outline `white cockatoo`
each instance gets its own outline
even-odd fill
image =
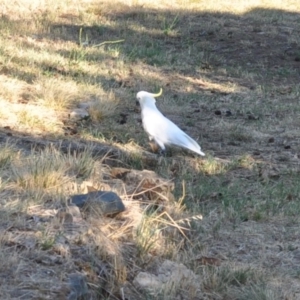
[[[205,156],[205,155],[201,150],[201,148],[197,142],[185,133],[176,125],[171,121],[164,116],[157,108],[155,104],[156,102],[155,97],[162,95],[162,88],[159,93],[155,94],[149,93],[145,91],[141,91],[137,93],[137,99],[141,107],[141,113],[144,130],[148,133],[150,141],[155,141],[161,149],[161,153],[165,153],[165,145],[174,145],[182,147],[190,150],[195,152],[200,155]]]

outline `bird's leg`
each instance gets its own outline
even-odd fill
[[[159,154],[161,156],[167,157],[166,156],[166,149],[160,149]]]
[[[165,158],[166,154],[166,150],[165,146],[161,141],[157,140],[155,140],[159,147],[160,147],[159,154],[160,156],[164,156]]]

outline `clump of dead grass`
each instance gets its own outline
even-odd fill
[[[48,147],[43,152],[36,152],[32,151],[31,155],[26,157],[19,157],[19,159],[14,161],[11,168],[12,176],[11,181],[14,182],[17,188],[21,188],[25,193],[36,194],[42,194],[51,192],[60,194],[65,192],[69,184],[76,178],[88,178],[93,173],[95,162],[90,153],[91,150],[87,148],[86,150],[80,153],[72,153],[69,151],[66,155],[62,154],[59,150],[52,147]]]
[[[70,80],[66,80],[55,78],[51,78],[43,77],[35,82],[36,90],[33,96],[37,101],[41,101],[44,106],[59,110],[59,109],[63,109],[72,107],[80,98],[79,92],[80,90],[78,86],[74,81]]]
[[[1,146],[0,153],[0,169],[3,170],[8,169],[11,165],[11,164],[17,157],[18,153],[14,148],[14,144],[10,143],[11,142],[6,142],[2,148]]]
[[[203,267],[203,275],[204,279],[202,283],[203,290],[208,293],[212,292],[218,295],[222,295],[231,299],[262,299],[261,296],[266,296],[269,292],[266,286],[265,276],[263,272],[254,268],[239,266],[231,267],[227,265],[216,269],[207,267]],[[251,294],[251,289],[253,292],[251,298],[245,298]],[[259,297],[254,297],[254,295],[258,296],[260,293]]]
[[[110,91],[109,93],[105,93],[102,91],[98,89],[100,88],[93,86],[91,86],[87,89],[86,94],[87,98],[91,99],[92,101],[90,106],[88,109],[88,111],[92,121],[96,123],[103,121],[104,118],[113,115],[117,106],[119,102],[115,94]]]
[[[13,78],[9,78],[11,77],[4,75],[0,75],[0,98],[1,98],[6,101],[11,102],[15,102],[19,100],[21,98],[24,91],[27,86],[24,82],[24,81]]]
[[[115,95],[111,91],[107,93],[99,86],[88,84],[79,84],[71,80],[66,80],[59,78],[45,78],[43,77],[36,82],[35,81],[36,90],[33,95],[36,100],[40,102],[41,101],[44,106],[59,110],[69,109],[80,103],[88,103],[88,111],[92,121],[97,122],[102,121],[104,118],[113,114],[118,104],[118,101]]]
[[[35,154],[27,158],[21,159],[23,160],[15,161],[12,167],[13,176],[13,180],[17,186],[21,188],[25,191],[36,191],[52,189],[57,189],[67,182],[67,180],[65,176],[66,166],[61,164],[61,160],[59,160],[58,153],[51,151],[46,150],[40,157]]]
[[[47,132],[51,133],[58,134],[62,133],[61,122],[55,118],[50,118],[54,115],[52,111],[44,112],[46,111],[41,111],[39,107],[31,107],[31,109],[26,107],[19,109],[16,113],[16,121],[19,125],[27,130],[33,130],[37,132]]]
[[[208,156],[208,158],[200,163],[197,169],[202,172],[208,175],[212,175],[221,174],[225,172],[227,168],[226,168],[228,165],[228,163],[220,161],[215,158],[211,156]]]

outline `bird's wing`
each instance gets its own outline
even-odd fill
[[[201,155],[205,155],[201,150],[201,149],[197,142],[190,137],[185,133],[175,124],[173,122],[162,115],[159,110],[155,109],[149,109],[145,108],[142,118],[145,131],[152,137],[154,138],[159,145],[171,144],[186,148],[197,153]]]
[[[142,118],[143,126],[145,130],[148,134],[154,138],[160,137],[159,138],[165,141],[166,137],[166,133],[167,133],[166,129],[168,126],[168,122],[169,120],[165,118],[159,110],[151,108],[144,108],[142,112]]]
[[[198,143],[184,132],[174,123],[170,120],[163,116],[161,117],[163,118],[159,118],[159,122],[155,124],[158,126],[155,129],[157,130],[155,134],[160,138],[164,144],[171,144],[182,147],[186,148],[197,153],[201,155],[205,155],[204,154],[201,150],[201,148]]]

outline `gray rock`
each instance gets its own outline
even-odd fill
[[[72,215],[73,218],[76,218],[82,220],[81,211],[80,213],[79,207],[73,204],[74,205],[71,205],[66,208],[66,212]]]
[[[153,296],[164,295],[164,299],[178,299],[177,296],[180,296],[179,299],[189,300],[192,299],[203,299],[199,284],[200,278],[192,271],[182,264],[180,264],[167,260],[159,266],[157,272],[156,270],[157,275],[145,272],[139,272],[133,281],[134,286],[139,289],[145,291]],[[182,295],[182,290],[184,292]]]
[[[84,109],[76,109],[72,111],[69,115],[70,119],[79,120],[87,119],[89,117],[89,113]]]
[[[116,193],[109,191],[94,191],[86,194],[84,194],[74,195],[70,197],[71,201],[71,203],[76,205],[81,208],[87,204],[90,204],[97,205],[100,209],[104,216],[112,215],[115,215],[125,210],[125,207],[121,199]]]

